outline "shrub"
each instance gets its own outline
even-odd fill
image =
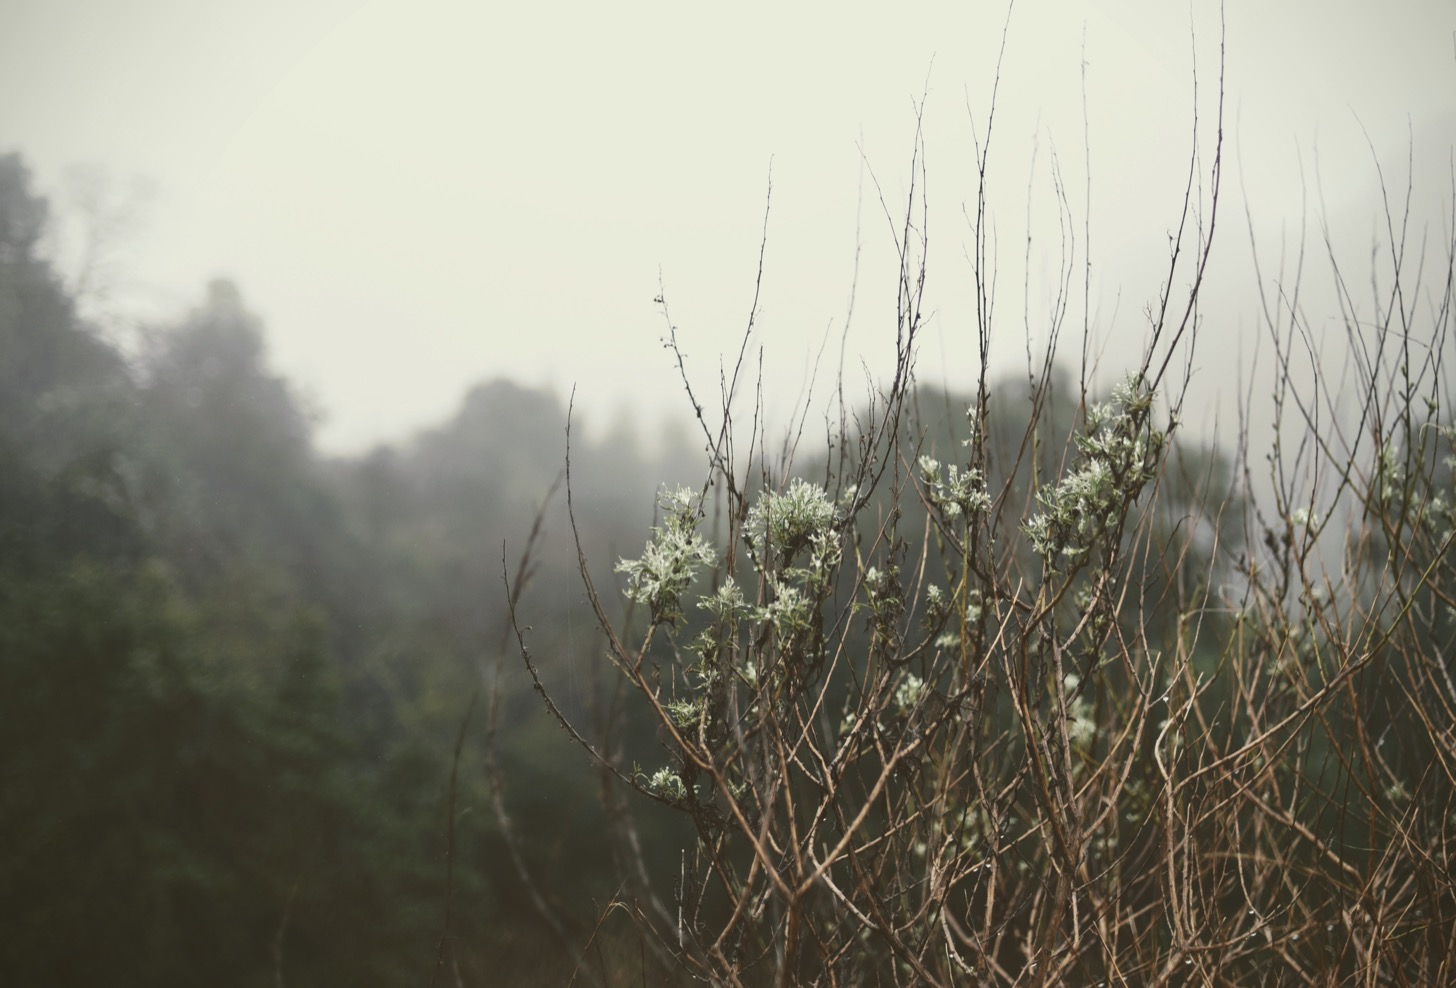
[[[770,466],[756,443],[739,463],[729,390],[702,489],[664,496],[661,522],[640,556],[619,562],[632,608],[617,622],[582,561],[582,574],[618,679],[659,733],[659,761],[629,766],[619,743],[624,706],[590,739],[552,703],[517,622],[521,653],[551,711],[619,786],[690,826],[673,878],[656,881],[629,808],[616,803],[624,886],[602,917],[630,916],[664,976],[722,984],[879,984],[1450,983],[1456,947],[1456,735],[1453,432],[1443,359],[1450,345],[1456,239],[1435,299],[1419,302],[1400,237],[1374,328],[1349,315],[1353,381],[1324,373],[1302,391],[1289,369],[1304,333],[1297,316],[1269,318],[1278,364],[1276,435],[1303,430],[1295,452],[1276,445],[1264,502],[1243,435],[1237,469],[1178,432],[1219,196],[1220,128],[1202,213],[1193,169],[1162,299],[1151,309],[1147,346],[1121,384],[1099,402],[1085,378],[1073,385],[1046,354],[1020,410],[982,373],[959,430],[918,410],[937,402],[914,383],[925,248],[907,203],[895,365],[889,386],[858,415],[840,407],[832,455],[807,472]],[[973,217],[981,354],[992,341],[985,210]],[[1332,420],[1339,391],[1357,399]],[[586,960],[580,974],[612,980]]]

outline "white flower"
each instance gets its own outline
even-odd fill
[[[745,662],[741,674],[745,682],[750,686],[757,686],[758,672],[755,663],[750,659]]]
[[[919,702],[925,690],[925,683],[919,676],[912,672],[907,672],[895,691],[894,701],[897,708],[902,714],[910,712]]]
[[[1082,747],[1086,746],[1097,736],[1097,725],[1090,715],[1090,705],[1084,700],[1079,699],[1072,704],[1068,726],[1068,735],[1073,744]]]
[[[674,802],[686,799],[688,793],[685,785],[678,773],[669,768],[665,767],[660,769],[648,780],[647,787],[656,795]]]
[[[1146,422],[1154,393],[1131,379],[1115,389],[1112,402],[1090,406],[1082,433],[1074,438],[1079,455],[1077,467],[1055,484],[1039,490],[1037,497],[1042,509],[1021,527],[1037,553],[1049,563],[1059,555],[1075,562],[1084,559],[1106,527],[1109,518],[1139,494],[1145,484],[1153,478],[1165,435],[1151,429]]]

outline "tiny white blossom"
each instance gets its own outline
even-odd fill
[[[665,767],[658,770],[648,781],[647,786],[654,793],[661,797],[674,802],[684,800],[688,796],[687,788],[678,773],[669,768]]]
[[[894,701],[897,708],[901,713],[908,713],[918,704],[925,690],[925,683],[919,676],[912,672],[907,672],[895,691]]]

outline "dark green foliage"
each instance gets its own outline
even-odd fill
[[[564,458],[565,412],[552,396],[496,382],[473,390],[455,422],[411,442],[356,461],[324,462],[312,447],[312,413],[268,363],[261,326],[230,283],[214,282],[202,304],[174,325],[154,331],[131,362],[85,324],[39,249],[47,214],[20,159],[0,157],[0,985],[393,985],[420,981],[430,972],[445,910],[445,840],[453,737],[504,631],[501,551],[509,537],[513,554]],[[562,944],[535,913],[490,811],[478,717],[460,763],[451,942],[460,966],[482,978],[514,955],[529,965]],[[511,776],[532,780],[506,793],[506,804],[523,834],[533,882],[610,894],[595,783],[568,769],[533,703],[509,701],[501,711],[501,757]],[[541,639],[567,663],[595,649],[584,615],[572,631],[573,556],[557,527],[535,570],[561,626]],[[642,529],[640,481],[591,502],[601,519],[591,530]],[[583,443],[581,469],[599,476],[604,454]],[[571,904],[584,931],[593,919],[585,900]]]

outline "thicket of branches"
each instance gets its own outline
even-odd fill
[[[843,403],[824,428],[828,455],[806,467],[793,439],[776,455],[756,412],[747,423],[732,414],[745,359],[724,380],[716,426],[689,385],[709,453],[704,485],[662,494],[658,524],[640,556],[619,562],[623,587],[602,588],[582,558],[581,573],[602,633],[610,677],[591,725],[566,718],[533,659],[526,604],[511,596],[519,649],[547,706],[603,774],[623,884],[589,936],[570,939],[584,983],[702,982],[725,985],[1176,984],[1441,984],[1456,981],[1456,689],[1452,666],[1456,581],[1453,421],[1444,357],[1451,352],[1456,225],[1446,217],[1438,283],[1421,282],[1409,208],[1392,207],[1369,295],[1359,298],[1331,248],[1350,360],[1331,366],[1299,303],[1300,271],[1261,283],[1264,331],[1276,365],[1274,445],[1266,458],[1245,425],[1231,461],[1182,441],[1178,427],[1200,329],[1199,299],[1221,201],[1222,88],[1210,147],[1195,143],[1161,297],[1149,307],[1146,347],[1108,394],[1054,364],[1067,305],[1057,304],[1048,346],[1020,383],[990,381],[995,260],[986,207],[990,117],[977,147],[980,183],[970,215],[982,377],[946,432],[942,397],[915,385],[925,274],[923,166],[896,221],[900,285],[892,375],[858,412]],[[645,811],[679,815],[689,827],[675,875],[654,875],[633,823]],[[661,754],[646,765],[628,759],[622,733],[645,716],[655,728]]]

